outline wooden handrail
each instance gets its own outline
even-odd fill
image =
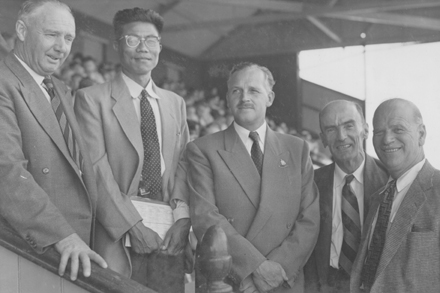
[[[72,283],[92,293],[155,293],[157,292],[119,274],[108,269],[104,269],[92,262],[91,276],[87,278],[82,275],[82,270],[78,274],[78,279]],[[31,248],[25,240],[21,238],[11,226],[0,216],[0,245],[20,256],[55,274],[58,274],[58,268],[60,260],[60,254],[50,247],[44,254],[38,254]],[[68,268],[63,278],[70,281]]]

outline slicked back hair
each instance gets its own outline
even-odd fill
[[[274,84],[275,86],[275,81],[272,74],[269,69],[265,67],[252,62],[246,62],[241,62],[233,66],[229,74],[228,81],[227,80],[228,85],[228,87],[232,76],[232,75],[238,71],[242,70],[249,67],[254,67],[254,66],[260,69],[264,73],[267,84],[269,91],[272,91]]]
[[[18,16],[18,20],[21,20],[27,24],[29,16],[33,14],[37,9],[45,5],[46,4],[50,3],[66,9],[72,16],[73,18],[73,13],[68,5],[58,0],[41,0],[33,1],[29,0],[24,2],[23,3],[19,11]]]
[[[121,10],[116,13],[113,20],[113,24],[115,36],[116,40],[120,38],[122,33],[122,29],[124,25],[135,22],[144,22],[153,24],[156,28],[159,34],[161,33],[164,25],[164,21],[162,17],[156,12],[154,10],[135,7],[135,8]]]

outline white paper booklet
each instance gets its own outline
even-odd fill
[[[173,216],[172,209],[169,205],[162,202],[154,201],[149,199],[137,197],[131,198],[133,204],[143,219],[142,223],[147,227],[151,229],[157,233],[163,240],[167,232],[174,222]],[[127,234],[126,242],[126,246],[131,246],[129,238]]]

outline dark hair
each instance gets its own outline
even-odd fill
[[[159,34],[160,34],[163,28],[164,22],[163,18],[156,12],[154,10],[135,7],[131,9],[124,9],[117,12],[114,17],[113,21],[114,33],[117,40],[121,35],[123,26],[129,23],[136,22],[145,22],[153,24],[156,28]]]
[[[272,90],[275,83],[273,76],[269,69],[263,66],[251,62],[245,61],[234,65],[229,74],[228,81],[228,85],[233,74],[238,71],[242,70],[246,68],[255,66],[256,67],[263,71],[265,75],[267,83],[269,87],[269,90]]]

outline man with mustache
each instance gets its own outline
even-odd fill
[[[183,292],[184,286],[183,260],[190,226],[186,180],[186,173],[178,164],[186,144],[189,140],[189,133],[186,121],[185,104],[181,97],[169,91],[157,87],[151,77],[151,71],[156,67],[162,47],[160,43],[160,33],[163,27],[163,18],[151,9],[134,8],[117,11],[113,21],[115,33],[114,49],[118,52],[123,71],[112,81],[77,91],[75,110],[81,129],[90,152],[100,189],[109,212],[104,215],[114,226],[112,233],[97,228],[96,237],[96,249],[106,259],[110,268],[160,292]],[[140,215],[130,200],[136,196],[173,206],[174,222],[163,239],[155,232],[142,224]],[[131,248],[127,247],[126,237],[130,240]]]
[[[267,125],[265,119],[266,109],[272,105],[275,95],[272,89],[275,82],[270,71],[265,67],[246,62],[234,66],[230,74],[228,82],[227,102],[235,121],[225,130],[195,140],[187,145],[188,169],[188,180],[191,204],[190,209],[194,232],[199,240],[210,226],[219,224],[228,236],[229,251],[232,256],[232,268],[227,280],[233,285],[235,292],[303,292],[304,286],[303,267],[311,253],[316,241],[319,229],[319,205],[317,189],[313,181],[313,170],[307,143],[299,138],[274,132]]]
[[[365,120],[361,107],[357,103],[341,100],[328,103],[321,111],[319,117],[321,131],[320,135],[324,146],[329,148],[333,158],[334,163],[315,170],[315,181],[318,187],[320,195],[320,208],[321,222],[318,240],[313,253],[305,267],[306,292],[349,292],[349,277],[361,238],[361,233],[364,221],[368,212],[371,195],[386,183],[387,175],[386,171],[380,162],[366,154],[363,147],[363,143],[368,137],[368,125]]]
[[[383,102],[375,111],[373,121],[373,144],[377,155],[390,174],[387,184],[372,196],[369,213],[366,219],[364,232],[358,254],[351,273],[350,292],[404,292],[440,292],[440,171],[432,167],[425,157],[423,148],[427,133],[420,110],[411,102],[403,99],[395,98]]]
[[[23,2],[16,24],[17,37],[14,50],[9,53],[0,64],[0,214],[37,253],[43,253],[50,247],[54,247],[61,255],[59,274],[63,275],[69,261],[71,266],[70,278],[75,281],[80,267],[87,278],[91,272],[91,260],[106,268],[106,262],[88,246],[93,244],[92,236],[97,222],[103,220],[93,169],[80,133],[73,111],[70,92],[66,86],[52,75],[66,59],[70,52],[72,43],[75,37],[75,21],[71,11],[67,5],[56,0]],[[101,222],[105,230],[107,222]]]

